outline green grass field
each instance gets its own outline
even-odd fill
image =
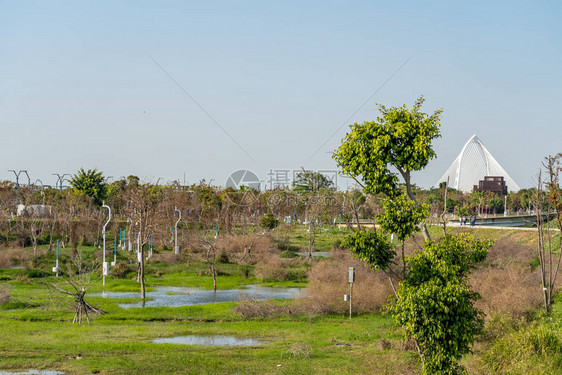
[[[100,373],[123,374],[162,373],[221,374],[417,374],[420,370],[416,351],[403,350],[402,337],[389,316],[374,314],[355,315],[350,319],[344,315],[303,315],[245,319],[234,312],[237,302],[178,307],[153,307],[122,309],[117,304],[139,302],[139,298],[119,299],[85,296],[88,302],[108,312],[97,317],[89,324],[72,324],[74,313],[68,306],[59,304],[51,298],[43,281],[53,280],[52,272],[53,254],[43,256],[33,269],[0,269],[0,285],[10,289],[10,301],[0,305],[0,370],[42,369],[63,371],[70,374]],[[180,286],[212,289],[212,279],[204,262],[182,260],[176,263],[147,263],[146,283],[149,290],[158,286]],[[218,289],[239,288],[250,284],[263,283],[273,287],[306,286],[306,282],[260,280],[255,276],[253,267],[234,264],[219,264]],[[243,338],[254,338],[263,341],[263,345],[248,347],[218,347],[152,343],[153,339],[186,335],[230,335]],[[524,357],[506,373],[556,373],[562,366],[562,344],[558,343],[560,350],[546,355],[542,353]],[[108,277],[105,288],[98,279],[89,292],[110,291],[139,291],[139,284],[133,280],[131,271],[125,278]],[[491,351],[489,343],[478,343],[474,354],[462,360],[472,373],[485,374],[481,363]],[[329,229],[318,234],[316,250],[327,251],[346,234],[345,230]],[[551,316],[538,318],[534,324],[558,332],[562,329],[562,303],[559,299]],[[306,247],[306,232],[303,228],[271,234],[280,238],[285,234],[293,247]],[[525,241],[525,232],[482,229],[476,235],[497,238],[508,236]],[[97,249],[85,247],[80,250],[88,258],[93,258]],[[498,340],[499,352],[493,358],[504,358],[506,351]],[[432,234],[438,235],[440,228],[431,227]],[[278,301],[277,304],[291,304],[291,301]],[[472,230],[455,228],[455,232]]]
[[[254,373],[258,374],[267,373],[392,373],[417,370],[417,361],[414,353],[379,349],[380,338],[399,341],[400,337],[393,329],[391,317],[367,314],[349,319],[344,316],[303,316],[245,320],[233,311],[235,302],[179,307],[153,307],[120,309],[117,303],[134,302],[140,299],[113,299],[98,297],[87,298],[88,302],[108,312],[95,318],[91,324],[71,324],[73,312],[65,308],[56,308],[50,304],[47,289],[35,280],[28,281],[25,277],[26,270],[0,270],[0,277],[11,286],[11,302],[2,306],[0,313],[0,369],[55,369],[70,373]],[[226,335],[262,339],[266,344],[254,347],[210,347],[152,343],[152,339],[183,335]],[[209,287],[209,276],[183,276],[170,267],[172,272],[156,279],[148,278],[148,285],[177,285]],[[105,290],[133,290],[135,281],[109,278]],[[256,282],[254,278],[244,279],[239,276],[219,276],[219,284],[225,287],[238,286],[246,282]],[[306,345],[310,353],[293,353],[299,346]],[[199,265],[193,264],[193,274]]]

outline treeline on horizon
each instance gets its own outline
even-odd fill
[[[8,180],[0,183],[0,213],[3,219],[0,224],[0,243],[6,245],[35,246],[47,243],[52,246],[54,240],[61,239],[75,248],[77,244],[99,244],[101,229],[107,218],[107,211],[100,208],[104,202],[111,207],[113,218],[108,230],[116,237],[126,229],[129,236],[141,232],[143,243],[153,234],[155,246],[172,247],[172,229],[178,218],[176,208],[181,210],[182,219],[178,226],[180,230],[212,231],[218,229],[229,233],[241,226],[257,226],[260,218],[269,213],[281,221],[289,223],[306,222],[321,228],[341,224],[349,226],[361,219],[371,219],[381,212],[381,197],[376,195],[365,195],[360,188],[346,191],[337,191],[330,180],[317,172],[303,172],[297,176],[292,187],[272,189],[261,192],[243,186],[239,189],[214,187],[205,181],[184,187],[177,181],[163,185],[141,182],[139,178],[133,175],[109,183],[100,171],[80,169],[70,180],[71,187],[62,189],[49,187],[18,185]],[[490,192],[464,193],[448,187],[446,212],[460,216],[502,213],[506,204],[509,213],[529,213],[532,209],[536,189],[524,189],[507,195],[507,200]],[[430,221],[444,212],[444,186],[427,190],[414,186],[413,190],[418,200],[430,206]],[[30,210],[18,213],[18,205],[30,206],[41,205],[49,207],[43,215],[37,215]]]

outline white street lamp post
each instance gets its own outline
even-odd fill
[[[108,262],[106,262],[106,227],[110,221],[111,219],[111,208],[105,204],[105,202],[104,201],[102,207],[107,208],[108,210],[108,214],[109,214],[107,222],[104,224],[103,229],[103,262],[102,266],[103,282],[103,286],[105,286],[105,278],[107,274],[108,276]]]
[[[175,245],[174,249],[176,255],[179,254],[178,240],[176,239],[178,238],[177,231],[178,223],[180,222],[181,218],[181,210],[176,207],[175,210],[179,215],[178,219],[175,224],[175,231],[174,235]]]

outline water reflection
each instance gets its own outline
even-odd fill
[[[253,346],[262,345],[265,343],[258,340],[249,338],[239,338],[232,336],[223,336],[219,335],[213,336],[194,336],[183,336],[164,338],[154,339],[153,343],[163,344],[164,343],[188,345],[217,346]]]
[[[195,288],[175,287],[157,287],[155,291],[147,292],[146,295],[150,300],[129,304],[119,304],[119,306],[126,309],[133,307],[149,307],[160,306],[175,307],[225,302],[237,301],[248,298],[260,300],[271,299],[286,299],[296,297],[302,289],[300,288],[270,288],[251,285],[246,289],[238,289],[218,290],[214,292],[211,290],[203,290]],[[131,292],[104,292],[91,295],[94,296],[100,296],[108,298],[139,298],[141,293]]]

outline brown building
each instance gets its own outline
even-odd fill
[[[506,183],[503,176],[484,176],[484,180],[480,180],[478,185],[474,185],[473,191],[477,191],[482,192],[489,191],[503,196],[507,195],[508,191]]]

